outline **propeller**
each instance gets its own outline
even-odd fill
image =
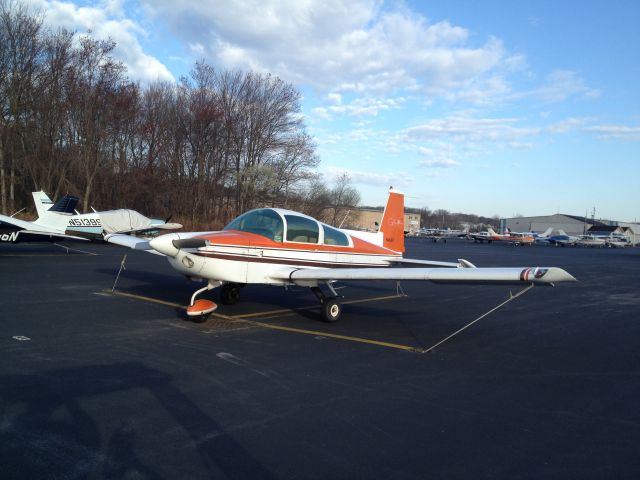
[[[184,249],[189,248],[193,249],[207,246],[207,241],[203,239],[195,238],[189,238],[185,239],[180,239],[172,241],[173,246],[178,249]]]
[[[169,234],[161,235],[149,241],[149,245],[155,250],[167,256],[175,257],[181,249],[194,249],[207,246],[207,240],[196,238],[180,238],[179,232],[174,234]]]

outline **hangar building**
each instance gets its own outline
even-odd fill
[[[546,216],[521,217],[505,218],[500,220],[500,231],[504,231],[506,227],[515,232],[534,232],[541,233],[551,226],[554,229],[552,234],[557,234],[559,229],[563,230],[569,235],[596,234],[605,236],[612,232],[616,233],[620,233],[626,236],[632,244],[640,244],[640,224],[621,222],[606,220],[597,220],[586,217],[561,214],[555,214]]]
[[[355,209],[350,212],[347,221],[348,227],[368,231],[377,231],[378,225],[382,218],[383,210],[367,209],[358,208],[360,209]],[[404,217],[404,231],[413,234],[420,228],[420,214],[408,213],[405,212]],[[348,228],[345,223],[345,228]]]
[[[581,235],[587,232],[593,226],[600,226],[605,224],[603,222],[585,217],[562,214],[555,214],[546,216],[521,217],[505,218],[500,220],[500,228],[502,232],[507,228],[512,231],[517,232],[533,232],[542,233],[551,226],[554,230],[554,235],[560,229],[564,230],[568,235]]]

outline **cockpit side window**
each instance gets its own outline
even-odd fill
[[[327,245],[350,246],[349,239],[347,235],[337,229],[324,224],[323,223],[324,235],[324,243]]]
[[[250,211],[238,217],[228,224],[223,230],[235,230],[252,233],[266,237],[277,242],[282,242],[283,238],[284,224],[281,217],[274,211],[270,209],[260,209]]]
[[[286,240],[288,241],[310,243],[318,243],[319,235],[319,227],[317,222],[308,218],[295,215],[284,215],[287,222],[287,229]]]

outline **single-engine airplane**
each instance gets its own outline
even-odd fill
[[[150,219],[134,210],[122,209],[79,214],[74,210],[78,202],[78,197],[67,195],[58,200],[54,205],[50,198],[42,191],[32,193],[38,216],[34,222],[17,219],[12,216],[0,215],[0,243],[36,242],[68,240],[102,240],[105,233],[135,233],[142,234],[154,231],[177,229],[182,228],[182,225],[155,219]]]
[[[492,241],[503,241],[508,242],[515,245],[525,245],[532,246],[535,240],[533,235],[527,232],[512,232],[508,229],[503,233],[499,234],[495,232],[492,228],[488,228],[488,232]]]
[[[558,231],[558,235],[552,235],[545,239],[547,242],[555,246],[559,246],[563,247],[568,246],[575,246],[577,241],[580,240],[578,236],[567,235],[564,230],[560,229]]]
[[[342,307],[332,283],[342,280],[425,280],[437,283],[472,283],[536,285],[552,285],[559,282],[576,281],[573,276],[559,267],[531,267],[477,268],[463,258],[454,263],[403,258],[404,246],[404,194],[391,189],[378,233],[343,230],[324,224],[309,216],[292,211],[274,208],[262,208],[249,211],[236,218],[220,232],[182,232],[161,235],[149,241],[130,236],[115,234],[104,237],[108,242],[165,255],[173,268],[190,279],[207,280],[207,285],[193,293],[187,312],[190,317],[203,319],[218,307],[212,301],[196,298],[198,294],[221,286],[221,301],[225,304],[233,304],[238,300],[241,287],[247,284],[296,285],[310,288],[320,302],[323,321],[334,322],[340,318]]]

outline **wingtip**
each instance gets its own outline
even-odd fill
[[[547,272],[544,276],[545,281],[553,284],[563,282],[577,282],[577,279],[572,275],[563,269],[558,267],[550,267]]]

